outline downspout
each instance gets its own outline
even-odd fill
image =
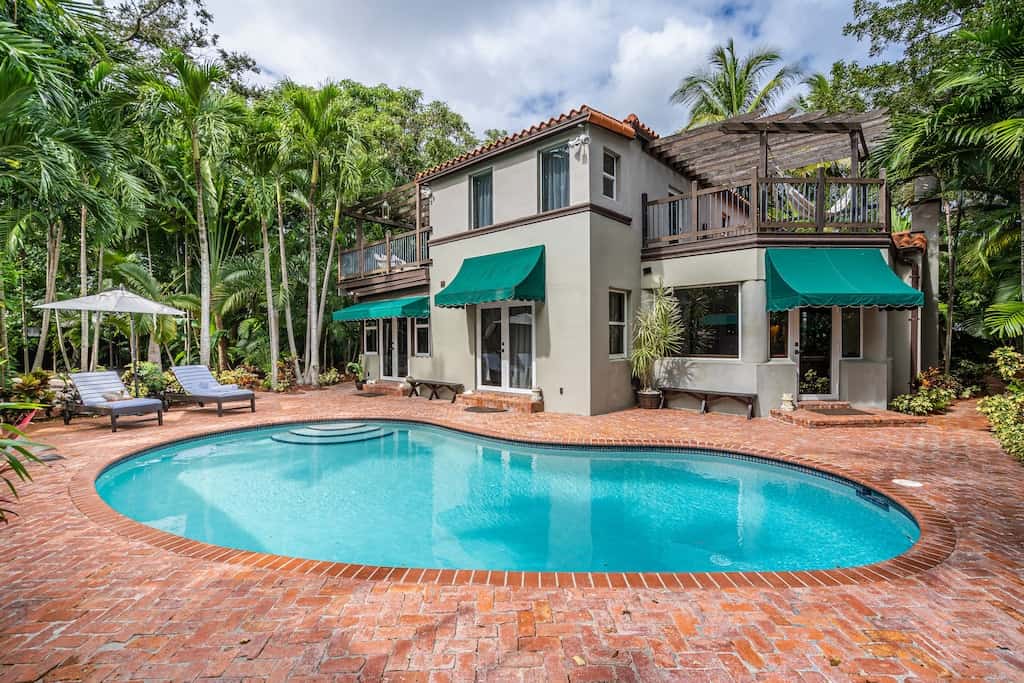
[[[919,370],[919,356],[920,308],[916,307],[911,310],[910,322],[911,326],[911,358],[910,367],[909,390],[912,390]],[[916,290],[921,291],[921,267],[917,259],[908,258],[898,246],[895,250],[898,262],[911,267],[911,286]],[[920,249],[915,248],[912,250],[924,254]]]

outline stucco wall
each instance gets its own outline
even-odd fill
[[[635,228],[640,229],[642,217],[641,194],[647,192],[650,201],[670,195],[669,186],[683,192],[689,192],[689,182],[684,177],[643,150],[639,140],[629,140],[597,126],[589,126],[588,131],[591,137],[590,149],[593,159],[590,169],[590,202],[633,217]],[[615,199],[606,198],[603,193],[603,153],[606,148],[619,156],[618,191]]]
[[[435,378],[463,382],[468,389],[476,390],[476,308],[446,309],[433,306],[433,296],[454,278],[465,258],[535,245],[544,245],[546,253],[546,301],[535,306],[536,374],[534,383],[543,389],[546,410],[580,414],[590,414],[591,382],[590,363],[591,355],[590,216],[585,212],[493,233],[478,235],[432,248],[431,311],[434,350],[425,373]]]
[[[585,129],[575,128],[563,133],[477,163],[448,175],[424,181],[432,192],[430,211],[433,239],[467,231],[470,224],[470,176],[488,169],[493,171],[493,218],[495,224],[527,217],[539,213],[539,152],[563,144],[582,133]],[[589,201],[590,194],[588,146],[584,145],[570,151],[569,205],[580,204]]]

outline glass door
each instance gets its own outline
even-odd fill
[[[404,318],[386,318],[381,320],[381,347],[380,352],[382,377],[394,379],[403,379],[409,375],[409,353],[408,320]]]
[[[838,355],[835,348],[837,339],[833,333],[835,308],[802,308],[797,311],[799,335],[799,341],[795,351],[798,355],[799,391],[801,398],[820,399],[833,399],[837,397]]]
[[[478,387],[485,389],[525,392],[530,390],[534,383],[534,309],[532,304],[502,303],[480,306],[478,318]]]

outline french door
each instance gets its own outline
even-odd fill
[[[798,341],[794,350],[797,362],[800,398],[804,399],[835,400],[839,394],[839,359],[841,355],[840,309],[831,308],[800,308],[791,312],[791,329],[798,330]]]
[[[380,346],[381,368],[382,378],[395,379],[403,379],[408,376],[409,362],[409,346],[408,319],[402,318],[386,318],[381,320],[381,342]]]
[[[505,302],[481,305],[478,311],[478,342],[477,383],[479,389],[518,392],[528,392],[534,384],[535,360],[534,325],[534,308],[532,303]]]

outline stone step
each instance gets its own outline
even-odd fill
[[[846,409],[851,407],[849,401],[831,400],[802,400],[797,402],[799,408],[819,410],[838,409]]]
[[[332,436],[351,435],[372,432],[380,429],[379,427],[368,425],[359,425],[361,426],[351,428],[330,430],[308,428],[310,427],[292,429],[289,433],[300,436],[316,438],[323,438]]]
[[[304,428],[308,429],[322,431],[337,431],[353,429],[368,426],[364,423],[334,422],[336,423],[316,423],[308,425]]]
[[[296,445],[336,445],[374,440],[389,436],[395,432],[391,431],[374,430],[376,431],[350,435],[340,435],[321,437],[310,437],[287,433],[274,434],[271,438],[278,442]]]

